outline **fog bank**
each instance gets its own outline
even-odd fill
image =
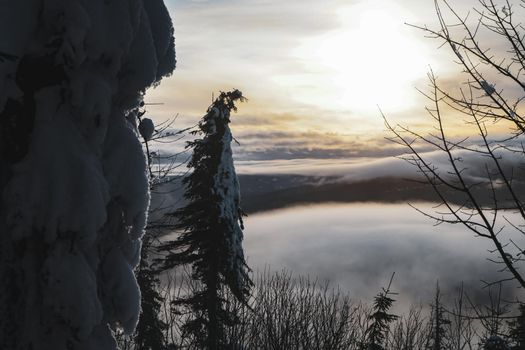
[[[397,299],[403,302],[426,304],[431,301],[437,280],[446,297],[452,298],[457,287],[463,283],[473,299],[480,300],[486,295],[481,280],[492,281],[500,279],[503,275],[497,271],[500,267],[488,261],[490,244],[487,240],[475,237],[463,227],[458,225],[434,225],[433,221],[418,213],[407,205],[371,204],[356,203],[319,205],[293,208],[252,215],[246,219],[245,241],[244,245],[248,263],[254,271],[269,268],[273,270],[287,269],[296,274],[306,275],[323,280],[328,280],[346,290],[355,298],[369,300],[386,284],[392,273],[396,273],[392,289],[400,293]],[[419,204],[419,208],[432,210],[431,204]],[[509,289],[508,296],[516,291],[513,287]]]

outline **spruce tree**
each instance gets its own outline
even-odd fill
[[[235,102],[245,100],[240,91],[236,90],[229,92],[222,92],[209,108],[199,124],[196,133],[203,137],[187,143],[187,147],[193,149],[193,155],[187,166],[193,171],[182,180],[186,188],[184,196],[188,204],[172,213],[177,221],[175,225],[180,234],[177,239],[164,245],[163,249],[169,250],[165,262],[165,267],[169,268],[179,265],[192,265],[192,277],[201,283],[201,288],[178,302],[192,309],[192,317],[185,325],[185,329],[194,335],[199,347],[205,349],[228,349],[228,341],[225,334],[225,327],[238,322],[238,317],[226,308],[225,293],[231,293],[238,301],[247,302],[252,282],[248,274],[249,269],[245,261],[242,247],[243,227],[238,179],[235,172],[232,155],[231,142],[233,138],[229,127],[231,110],[236,110]]]
[[[429,336],[426,348],[429,350],[436,350],[447,349],[449,348],[448,341],[448,335],[446,330],[446,326],[450,325],[450,321],[445,317],[445,310],[442,304],[441,299],[441,294],[439,284],[436,284],[436,292],[434,302],[432,306],[432,313],[430,319],[430,336]]]
[[[519,311],[520,313],[517,318],[510,322],[509,323],[510,332],[509,337],[513,344],[512,349],[517,350],[525,350],[525,304],[519,304]]]
[[[136,271],[137,281],[141,291],[141,310],[139,320],[133,338],[136,350],[161,350],[166,349],[166,345],[164,341],[164,332],[168,326],[160,317],[161,313],[161,307],[164,300],[159,291],[159,284],[158,271],[154,268],[149,256],[152,245],[153,238],[148,230],[143,239],[143,245],[141,253],[141,259]]]
[[[381,292],[374,297],[373,312],[368,318],[372,321],[366,331],[366,343],[362,350],[382,350],[389,330],[390,323],[396,320],[399,316],[389,313],[389,312],[395,301],[392,297],[395,293],[390,290],[394,275],[393,273],[387,288],[383,288]]]

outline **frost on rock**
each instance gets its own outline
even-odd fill
[[[137,113],[146,89],[157,84],[175,68],[173,27],[163,0],[125,0],[103,1],[65,0],[28,0],[24,1],[0,1],[0,166],[0,280],[0,343],[3,349],[66,350],[113,350],[117,347],[111,331],[119,327],[129,333],[135,329],[140,309],[140,294],[133,272],[140,259],[141,239],[147,219],[149,201],[148,176],[145,157],[137,130]]]

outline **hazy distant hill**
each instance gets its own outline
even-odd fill
[[[380,178],[363,181],[353,182],[332,177],[325,178],[289,175],[272,176],[268,175],[240,175],[242,198],[242,206],[246,213],[263,211],[298,205],[328,202],[383,202],[432,201],[438,200],[430,186],[413,181],[397,178]]]
[[[413,180],[392,177],[376,178],[368,180],[354,182],[348,179],[343,179],[335,177],[315,177],[291,175],[241,175],[239,179],[241,184],[242,200],[242,207],[247,213],[251,213],[299,205],[329,202],[382,202],[386,203],[427,202],[433,202],[439,199],[430,185]],[[489,187],[478,186],[473,191],[480,204],[492,203],[492,191]],[[503,208],[510,197],[502,187],[497,187],[495,191],[500,207]],[[460,193],[444,190],[448,199],[456,203],[464,204],[466,197]],[[522,199],[525,193],[525,187],[523,183],[515,183],[515,188]]]
[[[430,185],[415,181],[396,177],[384,177],[367,180],[355,181],[334,176],[325,177],[293,175],[240,175],[239,179],[241,187],[241,204],[244,211],[248,213],[253,213],[301,205],[335,202],[345,203],[358,202],[379,202],[388,203],[427,202],[437,201],[438,198]],[[171,205],[180,206],[183,202],[180,181],[174,181],[166,187],[160,189],[162,204],[156,203],[155,197],[151,206],[161,206],[168,209]],[[479,188],[474,192],[481,204],[489,203],[493,192],[488,188]],[[501,207],[510,198],[501,188],[496,189]],[[464,203],[464,197],[454,192],[448,192],[447,197],[457,203]],[[522,183],[516,187],[521,197],[525,192],[525,187]]]

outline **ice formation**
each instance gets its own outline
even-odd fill
[[[163,0],[38,0],[16,1],[0,0],[0,161],[0,184],[1,188],[0,221],[0,342],[3,349],[66,350],[112,350],[117,348],[111,330],[120,327],[132,333],[138,319],[140,296],[133,272],[140,256],[141,238],[146,223],[149,195],[145,158],[136,128],[137,111],[147,88],[156,84],[175,67],[173,27]]]

